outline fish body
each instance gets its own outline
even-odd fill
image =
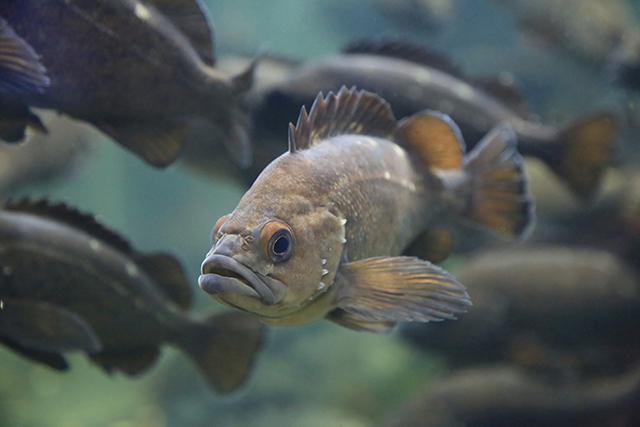
[[[262,328],[246,315],[233,319],[226,314],[208,321],[190,316],[184,311],[190,302],[190,293],[181,268],[175,259],[167,255],[144,256],[132,250],[127,243],[114,233],[102,227],[90,217],[63,205],[51,205],[45,202],[12,202],[0,214],[0,263],[4,272],[0,279],[0,294],[4,308],[17,307],[13,316],[0,311],[6,325],[11,320],[24,334],[3,335],[20,351],[35,351],[46,360],[59,361],[61,351],[73,349],[72,338],[79,336],[78,327],[69,321],[52,325],[64,339],[60,349],[55,346],[57,336],[39,339],[43,325],[25,323],[23,305],[33,312],[41,305],[44,311],[58,311],[57,316],[62,318],[65,311],[77,316],[98,342],[88,347],[80,344],[74,349],[87,351],[92,360],[109,370],[118,369],[131,375],[140,372],[153,363],[158,354],[160,345],[165,342],[177,345],[191,355],[212,385],[223,391],[229,391],[241,383],[262,340]],[[243,348],[235,355],[243,360],[245,371],[229,383],[219,367],[211,366],[223,354],[231,355],[238,346]],[[243,343],[235,346],[231,343],[234,333]],[[80,336],[78,342],[86,342],[88,338]]]
[[[387,427],[451,427],[463,425],[470,427],[486,427],[510,425],[527,426],[596,426],[612,425],[629,427],[637,425],[637,400],[640,394],[640,376],[637,368],[616,376],[577,382],[561,383],[545,380],[509,366],[497,366],[462,370],[434,382],[380,426]]]
[[[436,331],[423,329],[416,325],[408,325],[401,332],[404,337],[424,349],[445,355],[454,366],[511,361],[525,366],[588,372],[616,372],[637,360],[636,327],[639,321],[640,293],[638,273],[631,265],[612,253],[598,249],[579,247],[547,245],[486,251],[471,258],[457,276],[467,287],[474,300],[474,309],[457,323],[444,325]]]
[[[377,93],[391,104],[399,117],[404,117],[425,109],[437,110],[449,115],[460,127],[466,141],[472,145],[499,123],[509,122],[517,135],[520,154],[539,157],[558,174],[578,196],[588,198],[596,190],[601,174],[610,161],[616,134],[616,121],[612,114],[604,113],[581,119],[564,127],[558,127],[542,124],[526,113],[521,101],[513,89],[498,82],[475,82],[462,76],[459,70],[440,54],[429,51],[423,47],[396,41],[354,43],[346,48],[344,53],[326,57],[292,68],[288,76],[265,93],[262,103],[255,108],[256,147],[270,142],[260,141],[262,131],[272,134],[285,123],[292,120],[299,105],[310,105],[316,94],[321,91],[337,90],[341,85],[354,86]]]
[[[192,119],[202,119],[215,126],[217,130],[229,138],[232,154],[246,164],[249,154],[246,136],[239,122],[244,119],[235,97],[246,88],[239,82],[214,69],[213,42],[207,18],[196,1],[191,0],[178,5],[160,1],[116,0],[90,1],[86,0],[4,1],[0,6],[0,16],[37,52],[50,80],[50,84],[43,91],[8,94],[1,96],[16,104],[56,110],[92,124],[155,166],[165,166],[176,158],[187,134],[187,126]]]
[[[336,95],[318,96],[308,116],[304,109],[296,127],[290,127],[289,151],[272,162],[261,174],[231,214],[220,219],[214,230],[214,244],[203,264],[200,286],[224,304],[257,313],[267,324],[301,324],[327,317],[341,325],[360,330],[386,331],[398,321],[449,319],[469,303],[464,288],[443,270],[417,258],[399,256],[407,245],[445,215],[466,215],[506,235],[520,236],[526,233],[533,215],[512,134],[507,125],[489,134],[483,145],[492,148],[464,157],[459,132],[448,117],[434,112],[426,112],[398,123],[386,102],[373,94],[344,88]],[[490,167],[502,170],[508,182],[500,193],[507,199],[505,211],[491,213],[469,201],[475,185],[482,192],[485,163],[497,162]],[[492,157],[502,153],[501,161]]]

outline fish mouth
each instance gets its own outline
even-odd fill
[[[286,286],[281,282],[275,279],[265,276],[258,275],[250,269],[229,256],[217,254],[209,254],[202,263],[201,274],[198,280],[199,286],[206,292],[213,295],[223,292],[228,292],[251,296],[262,300],[266,305],[272,305],[282,300],[286,291]]]

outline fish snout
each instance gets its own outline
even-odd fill
[[[211,249],[207,255],[216,254],[231,257],[235,255],[240,252],[243,240],[240,235],[223,235],[216,243]]]
[[[231,257],[219,253],[217,249],[213,249],[207,256],[203,262],[201,268],[202,275],[198,279],[199,286],[206,292],[210,294],[215,295],[225,292],[240,294],[257,298],[262,300],[265,304],[270,305],[274,304],[280,301],[285,294],[282,292],[275,292],[253,271]]]

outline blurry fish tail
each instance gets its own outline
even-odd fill
[[[256,357],[263,345],[266,327],[254,315],[240,312],[224,312],[211,315],[197,322],[190,323],[187,331],[181,336],[177,344],[193,359],[199,370],[213,389],[220,393],[230,393],[245,383],[252,369]]]
[[[517,141],[515,133],[508,123],[502,123],[493,128],[464,158],[462,167],[466,177],[465,182],[460,189],[468,199],[464,212],[465,217],[488,228],[496,233],[521,240],[527,237],[535,221],[534,202],[528,190],[527,181],[523,168],[523,160],[517,149]]]
[[[595,192],[599,186],[602,175],[606,167],[610,164],[617,133],[617,121],[611,113],[603,113],[581,119],[568,125],[559,132],[558,141],[558,150],[552,158],[543,159],[558,176],[562,178],[574,193],[584,200],[588,200]]]

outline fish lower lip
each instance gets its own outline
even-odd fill
[[[199,277],[198,282],[199,286],[206,292],[212,294],[216,294],[222,292],[231,292],[250,296],[260,298],[260,294],[256,290],[237,279],[229,277],[226,277],[215,274],[204,274]]]
[[[203,275],[199,277],[199,282],[202,289],[206,291],[205,286],[217,293],[222,291],[221,286],[227,288],[231,292],[236,292],[232,289],[237,289],[241,290],[243,294],[248,295],[246,288],[252,289],[266,304],[270,305],[277,302],[273,291],[250,269],[227,255],[211,254],[203,261],[201,269]],[[227,269],[241,276],[248,284],[248,285],[235,278],[220,276],[211,272],[210,265],[217,265]],[[206,276],[214,276],[209,278]],[[252,296],[257,296],[253,293]]]

